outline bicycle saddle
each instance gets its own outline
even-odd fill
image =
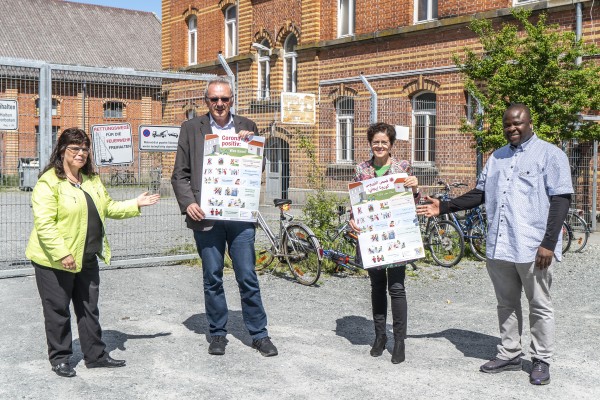
[[[277,207],[288,204],[292,204],[292,200],[288,199],[275,199],[273,200],[274,206],[276,206]]]

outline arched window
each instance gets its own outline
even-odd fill
[[[284,91],[289,92],[297,92],[297,54],[295,51],[295,46],[298,44],[296,36],[293,34],[289,34],[284,43]]]
[[[122,102],[114,101],[109,101],[104,104],[104,118],[123,118],[124,116],[124,105]]]
[[[350,97],[340,97],[336,103],[336,148],[337,162],[350,162],[354,161],[354,99]]]
[[[231,57],[237,55],[238,50],[237,47],[237,10],[236,6],[229,6],[225,11],[225,57]]]
[[[258,99],[268,99],[270,96],[270,45],[269,40],[265,39],[260,43],[265,49],[258,49]]]
[[[425,92],[413,97],[413,159],[415,163],[433,164],[435,160],[435,144],[436,122],[436,93]]]
[[[338,37],[353,35],[355,33],[354,29],[355,21],[355,0],[338,0]]]
[[[188,19],[188,46],[189,44],[188,53],[188,65],[193,65],[197,63],[197,17],[193,15]]]

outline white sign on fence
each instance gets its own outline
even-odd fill
[[[139,128],[139,150],[144,151],[155,151],[160,152],[177,151],[178,140],[180,131],[180,126],[159,126],[141,125]]]
[[[303,93],[281,92],[281,123],[295,124],[316,125],[316,96],[313,94]]]
[[[120,165],[133,163],[133,150],[131,125],[127,122],[122,124],[114,124],[92,125],[91,130],[93,143],[94,157],[95,164],[99,166]]]
[[[17,100],[0,100],[0,130],[18,130],[18,105]]]

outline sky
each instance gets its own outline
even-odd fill
[[[161,14],[161,0],[74,0],[74,2],[92,4],[114,7],[153,12],[157,15],[159,19],[162,19]]]

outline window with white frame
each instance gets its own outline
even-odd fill
[[[425,92],[414,97],[412,107],[413,105],[413,159],[415,163],[428,164],[433,164],[435,160],[435,144],[436,122],[436,93]]]
[[[355,22],[355,0],[338,0],[338,37],[348,36],[354,34]]]
[[[297,92],[297,54],[295,51],[295,47],[298,43],[295,34],[290,34],[286,39],[284,45],[284,91],[289,92]]]
[[[541,0],[513,0],[513,4],[514,6],[523,4],[539,2]]]
[[[270,98],[270,45],[268,40],[264,39],[260,44],[264,48],[258,49],[258,99],[264,100]]]
[[[354,99],[347,97],[342,97],[336,101],[336,150],[337,162],[354,162]]]
[[[104,118],[110,119],[111,118],[123,118],[124,116],[124,105],[122,102],[114,101],[109,101],[104,104]]]
[[[229,6],[225,11],[225,57],[231,57],[237,55],[238,51],[237,46],[237,10],[236,6]]]
[[[434,20],[438,18],[438,0],[415,0],[414,15],[415,23],[429,21]]]
[[[188,65],[193,65],[197,63],[197,17],[193,15],[188,19]]]

